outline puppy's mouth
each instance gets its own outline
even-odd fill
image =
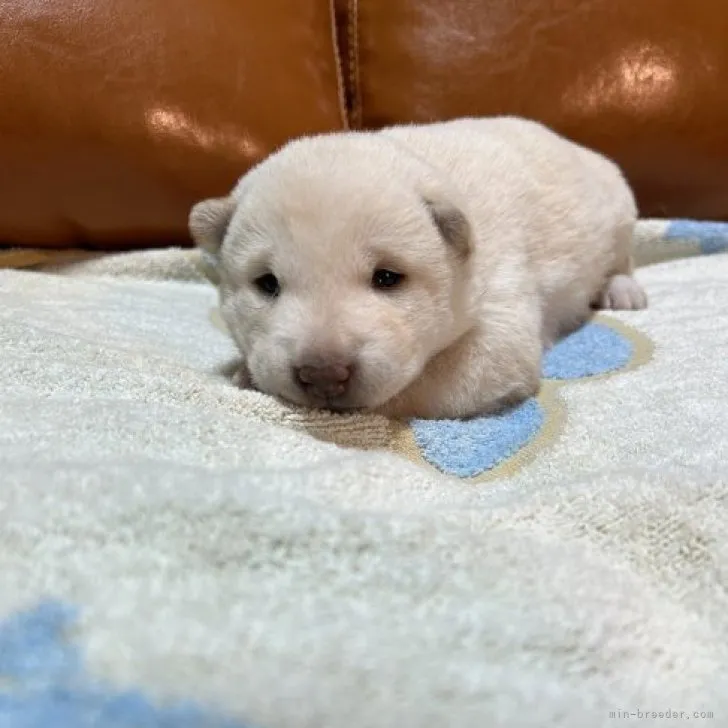
[[[312,389],[307,389],[296,386],[291,387],[285,392],[280,392],[279,396],[297,406],[320,410],[326,410],[338,413],[360,412],[372,409],[375,405],[371,404],[371,399],[358,383],[352,383],[345,391],[336,394],[323,392]]]
[[[392,379],[381,376],[368,377],[361,369],[356,368],[348,378],[337,381],[325,381],[307,382],[311,377],[306,373],[303,377],[294,370],[287,380],[273,382],[260,381],[258,389],[296,407],[340,413],[360,413],[368,411],[376,411],[384,404],[394,397],[407,386],[408,382],[402,382],[397,376]]]
[[[335,393],[300,387],[295,385],[289,388],[287,392],[280,392],[279,395],[298,406],[341,413],[354,412],[352,413],[375,412],[407,388],[408,382],[401,382],[396,379],[390,380],[370,381],[358,374],[343,391]]]

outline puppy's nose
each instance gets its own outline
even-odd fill
[[[294,377],[301,388],[310,393],[320,397],[327,398],[340,396],[345,393],[352,375],[352,365],[344,362],[332,362],[323,364],[306,364],[294,368]]]

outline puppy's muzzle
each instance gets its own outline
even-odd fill
[[[346,394],[352,377],[353,364],[343,361],[333,361],[329,362],[304,363],[300,366],[293,369],[293,378],[297,385],[309,396],[315,399],[328,400],[339,398]]]

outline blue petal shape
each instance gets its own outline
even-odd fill
[[[598,323],[589,323],[559,342],[545,355],[543,363],[543,376],[548,379],[567,380],[598,375],[617,370],[627,365],[633,356],[633,344],[628,338],[606,325]]]
[[[498,415],[467,420],[412,420],[411,425],[415,439],[425,459],[443,472],[461,477],[474,477],[493,468],[513,455],[538,433],[544,421],[544,411],[534,398],[516,408]]]
[[[54,602],[44,602],[31,611],[13,615],[0,624],[0,678],[9,678],[25,683],[48,683],[61,679],[73,679],[80,671],[78,656],[66,643],[61,636],[67,625],[75,621],[77,615],[74,609],[68,606]]]
[[[66,633],[75,620],[76,610],[62,603],[50,601],[40,604],[34,609],[14,615],[0,623],[0,728],[19,728],[245,728],[242,723],[214,714],[191,702],[178,703],[161,707],[156,705],[139,691],[118,692],[86,675],[79,651],[67,637]]]
[[[670,222],[664,237],[668,241],[674,240],[696,242],[700,247],[701,253],[705,255],[728,252],[728,223],[712,222],[703,222],[688,220],[677,219]]]

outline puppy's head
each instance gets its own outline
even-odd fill
[[[304,140],[291,144],[247,174],[229,197],[202,201],[190,213],[190,229],[195,242],[217,261],[222,316],[244,357],[253,383],[257,389],[302,405],[340,409],[377,408],[407,387],[421,372],[429,360],[463,334],[471,232],[466,215],[442,187],[429,166],[373,135],[345,135]]]

